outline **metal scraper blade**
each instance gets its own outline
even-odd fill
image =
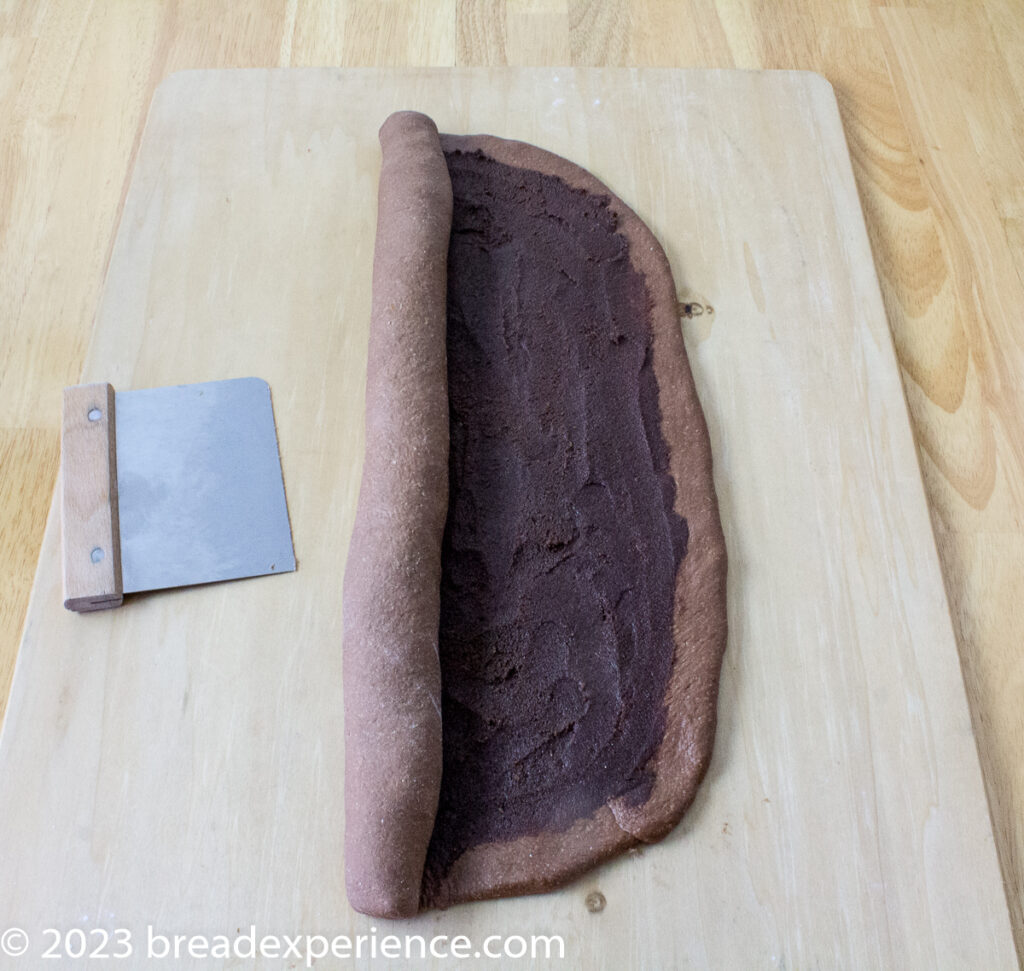
[[[123,590],[127,593],[294,571],[295,562],[269,386],[256,377],[115,393],[117,486]]]

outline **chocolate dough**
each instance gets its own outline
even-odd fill
[[[669,264],[655,238],[636,215],[582,168],[530,145],[484,136],[445,136],[417,147],[436,178],[436,153],[443,145],[455,215],[443,232],[448,264],[431,244],[428,295],[436,314],[436,283],[447,281],[446,315],[424,327],[448,354],[448,428],[430,426],[437,455],[449,453],[444,533],[419,536],[440,599],[424,609],[424,590],[393,576],[377,604],[388,613],[411,604],[405,644],[417,622],[440,640],[441,717],[417,721],[436,733],[443,769],[439,790],[423,783],[438,772],[435,747],[422,737],[387,759],[389,766],[436,816],[426,852],[421,823],[397,828],[389,817],[392,797],[378,771],[368,786],[361,768],[388,742],[383,731],[368,738],[349,716],[350,692],[361,706],[369,696],[395,738],[402,719],[384,715],[396,684],[368,686],[372,652],[390,650],[383,636],[359,652],[367,667],[350,683],[349,637],[360,643],[370,616],[350,617],[348,574],[370,568],[350,558],[346,582],[346,786],[358,787],[368,820],[375,795],[382,822],[347,835],[346,866],[352,905],[378,916],[415,912],[407,888],[417,861],[422,875],[421,907],[553,888],[634,843],[662,838],[684,813],[708,764],[714,732],[718,677],[725,640],[725,552],[713,489],[709,440],[682,343]],[[426,670],[422,696],[436,701],[437,654],[428,665],[423,635],[405,689]],[[402,897],[387,890],[396,876],[378,869],[388,855],[401,857]],[[395,285],[378,267],[382,254],[379,226],[373,297]],[[444,365],[431,358],[418,377],[444,379]],[[440,489],[433,477],[421,476],[413,486],[435,498]],[[404,850],[359,847],[352,856],[353,842],[389,840]],[[367,428],[367,461],[386,448]],[[352,886],[375,885],[376,897],[354,897]],[[381,587],[380,575],[362,578],[355,586]],[[371,335],[370,368],[383,348]],[[381,212],[392,187],[381,175]],[[404,342],[386,348],[397,357],[411,352]],[[384,141],[384,171],[397,144]],[[388,425],[393,449],[403,433]],[[426,750],[425,762],[400,764]]]
[[[672,636],[674,579],[687,545],[687,522],[673,508],[676,490],[662,433],[648,317],[651,301],[606,197],[575,191],[558,177],[511,167],[476,151],[447,153],[455,203],[448,259],[447,346],[450,414],[449,509],[442,553],[440,640],[444,771],[438,815],[428,858],[428,881],[442,875],[468,846],[566,827],[618,796],[642,804],[652,781],[645,768],[664,731],[664,698],[674,651]]]

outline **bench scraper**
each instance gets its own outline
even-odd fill
[[[104,383],[74,386],[64,389],[61,455],[64,606],[72,611],[90,611],[119,606],[127,593],[294,571],[295,563],[269,386],[255,377],[121,392]]]

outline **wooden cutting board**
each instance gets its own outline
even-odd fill
[[[666,246],[683,301],[693,305],[683,326],[710,428],[730,558],[729,637],[714,761],[696,803],[666,842],[609,864],[557,894],[459,907],[399,925],[400,933],[563,935],[567,967],[1010,967],[1016,961],[961,675],[900,381],[834,95],[822,78],[808,73],[652,70],[313,70],[178,73],[157,91],[136,163],[83,376],[125,389],[257,374],[271,382],[297,558],[296,574],[132,597],[121,610],[79,617],[61,609],[58,513],[51,510],[0,749],[0,922],[24,928],[38,957],[46,928],[128,928],[143,950],[148,924],[159,934],[366,934],[375,924],[348,909],[343,886],[341,584],[363,453],[362,409],[381,120],[395,108],[420,108],[451,132],[483,131],[528,140],[584,164],[640,212]],[[599,889],[607,905],[593,914],[584,900]]]

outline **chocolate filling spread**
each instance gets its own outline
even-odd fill
[[[443,685],[443,773],[440,800],[424,880],[441,878],[464,851],[478,844],[565,828],[617,796],[639,803],[646,799],[652,782],[644,768],[664,734],[664,698],[673,659],[673,602],[676,573],[688,544],[687,522],[674,512],[675,484],[670,475],[651,355],[650,302],[643,277],[634,269],[607,198],[573,188],[559,178],[501,164],[483,153],[454,151],[446,155],[455,197],[448,263],[447,345],[450,423],[449,509],[443,544],[439,650]]]

